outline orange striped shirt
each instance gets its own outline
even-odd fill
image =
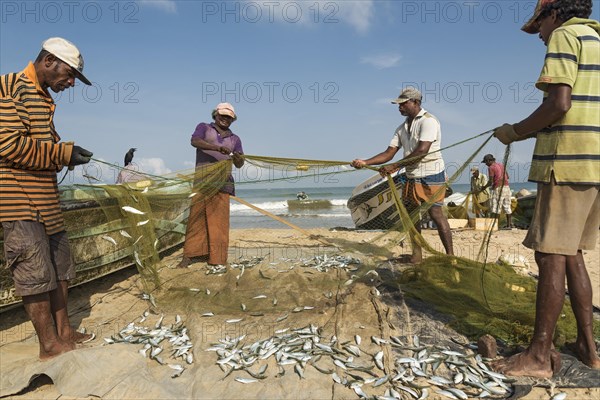
[[[73,143],[59,143],[60,138],[55,130],[53,119],[55,104],[49,94],[40,87],[34,65],[30,63],[21,73],[12,73],[0,76],[0,222],[20,220],[31,220],[40,222],[45,225],[46,232],[50,235],[64,230],[64,222],[59,203],[59,196],[56,173],[69,163],[73,146]]]

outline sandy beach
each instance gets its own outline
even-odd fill
[[[374,265],[410,252],[407,241],[397,237],[387,237],[387,246],[373,246],[373,240],[381,236],[380,232],[334,231],[323,229],[310,229],[311,238],[293,229],[239,229],[231,231],[229,262],[233,263],[257,257],[263,258],[259,265],[245,270],[234,269],[222,276],[206,275],[206,263],[196,263],[186,270],[173,269],[181,257],[181,249],[162,258],[160,276],[164,286],[160,293],[156,293],[157,306],[153,307],[140,298],[142,291],[138,274],[133,267],[70,290],[70,317],[74,324],[96,334],[97,338],[79,349],[46,362],[37,361],[37,343],[32,326],[21,307],[4,313],[0,321],[0,368],[3,374],[0,394],[18,399],[125,398],[245,398],[249,399],[280,398],[325,398],[330,399],[359,398],[352,390],[332,382],[331,377],[306,368],[305,380],[292,373],[275,379],[275,368],[264,382],[246,385],[236,382],[217,367],[214,354],[204,351],[225,335],[233,336],[243,332],[252,340],[263,337],[277,328],[299,327],[314,324],[343,341],[359,333],[362,337],[394,335],[410,338],[419,333],[422,341],[432,341],[437,337],[462,337],[448,328],[444,317],[405,300],[401,292],[389,292],[377,282],[358,281],[347,285],[348,274],[333,269],[323,273],[296,269],[283,269],[286,263],[334,252],[332,245],[347,249],[350,244],[359,250],[352,255]],[[189,335],[194,344],[195,361],[178,379],[170,379],[166,367],[138,356],[139,346],[125,344],[107,345],[104,339],[140,317],[149,308],[152,324],[159,314],[172,321],[179,314],[189,329]],[[488,255],[490,262],[508,254],[521,265],[524,272],[537,275],[533,252],[521,245],[525,230],[502,230],[493,233]],[[518,381],[533,390],[524,395],[523,399],[546,399],[559,392],[566,392],[569,398],[600,398],[600,388],[563,388],[560,381],[529,381]],[[453,230],[455,250],[458,256],[474,259],[478,253],[484,233],[468,229]],[[594,305],[600,307],[600,264],[598,251],[590,251],[584,255],[594,290]],[[442,248],[435,230],[425,230],[424,236],[437,250]],[[306,311],[298,313],[286,312],[299,305],[312,305]],[[255,299],[258,292],[269,298],[268,306]],[[365,353],[374,354],[376,345],[372,343],[366,345]],[[275,316],[286,315],[285,321],[271,324]],[[199,315],[208,311],[214,312],[212,319],[204,319]],[[227,325],[232,318],[244,318],[243,322]],[[433,392],[429,398],[446,398]],[[199,293],[190,293],[191,287],[198,288]],[[381,294],[374,294],[374,287],[380,288]],[[243,310],[236,306],[241,303],[246,303]],[[333,296],[322,296],[330,290]],[[13,391],[22,385],[22,392]],[[248,312],[258,316],[253,320]]]

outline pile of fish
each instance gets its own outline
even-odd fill
[[[362,262],[360,260],[355,258],[339,255],[333,255],[327,256],[327,253],[322,256],[315,256],[309,259],[301,259],[296,265],[307,268],[313,268],[320,272],[327,272],[332,269],[356,270],[356,268],[352,268],[349,266],[355,264],[359,264]]]
[[[171,378],[178,378],[184,371],[187,365],[191,365],[194,361],[193,350],[193,345],[187,333],[187,329],[184,325],[180,316],[177,315],[173,324],[163,326],[164,318],[162,314],[156,323],[151,327],[137,325],[133,322],[130,323],[116,334],[104,339],[107,344],[122,343],[139,344],[144,346],[138,351],[141,355],[156,361],[162,365],[166,365],[174,370]],[[139,320],[139,324],[144,323],[149,315],[149,311],[145,311]],[[168,360],[163,357],[170,352]]]
[[[505,397],[511,393],[510,380],[501,374],[491,371],[480,356],[470,351],[466,353],[435,345],[429,346],[421,344],[417,335],[412,338],[412,345],[405,345],[399,337],[381,338],[373,336],[370,340],[381,349],[372,354],[361,349],[362,338],[357,334],[352,341],[341,342],[334,336],[327,340],[321,334],[321,328],[311,325],[299,329],[283,329],[275,332],[274,336],[251,343],[244,343],[245,335],[235,338],[226,337],[206,350],[216,352],[218,358],[217,363],[227,376],[235,372],[244,372],[251,376],[236,376],[235,381],[247,384],[257,382],[268,377],[266,373],[270,359],[274,359],[278,369],[274,377],[282,377],[286,372],[286,366],[304,380],[306,368],[311,367],[324,374],[329,374],[334,382],[352,389],[361,398],[375,398],[385,400],[408,398],[425,399],[431,394],[461,400],[471,397]],[[384,346],[389,346],[390,354],[394,354],[393,360],[384,360]],[[377,395],[369,392],[385,393]]]

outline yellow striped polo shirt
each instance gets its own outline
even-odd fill
[[[572,89],[570,110],[560,119],[552,125],[538,132],[529,177],[529,181],[549,183],[552,172],[558,184],[583,184],[600,185],[600,24],[594,20],[572,18],[554,31],[549,40],[544,66],[536,84],[537,88],[546,92],[549,84],[568,84]]]
[[[57,173],[61,168],[69,163],[73,146],[69,143],[59,143],[60,138],[55,130],[53,120],[55,105],[49,94],[40,87],[34,65],[30,63],[21,73],[12,73],[0,76],[0,191],[1,195],[0,208],[0,222],[20,220],[31,220],[40,222],[45,225],[46,232],[50,235],[64,230],[64,220],[60,209],[57,179]]]

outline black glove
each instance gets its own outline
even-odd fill
[[[69,166],[74,166],[88,163],[93,155],[93,153],[79,146],[74,145],[72,151],[71,157],[69,162]]]

